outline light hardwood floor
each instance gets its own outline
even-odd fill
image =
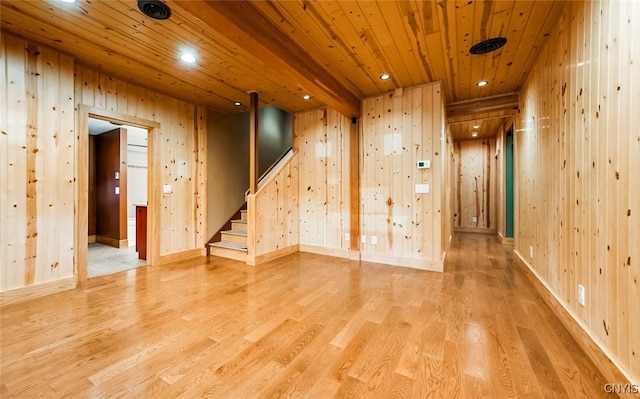
[[[496,237],[478,234],[457,234],[442,274],[300,253],[255,267],[219,258],[203,259],[162,267],[147,267],[89,280],[87,287],[2,308],[0,394],[3,398],[63,397],[244,398],[298,397],[307,398],[613,398],[602,390],[605,381],[546,305],[539,299],[506,248],[500,245]]]

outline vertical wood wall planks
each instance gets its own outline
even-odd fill
[[[483,229],[487,232],[496,231],[497,207],[497,160],[494,156],[496,152],[496,139],[484,139],[482,140],[469,140],[456,143],[455,150],[455,158],[458,165],[456,169],[456,184],[455,188],[456,208],[459,209],[456,226],[463,229]],[[472,217],[477,217],[477,222],[472,222]]]
[[[253,240],[252,249],[248,252],[247,264],[254,265],[297,251],[299,242],[299,208],[298,195],[299,190],[298,161],[299,154],[292,154],[282,159],[280,166],[267,175],[260,184],[256,195],[248,195],[249,223],[248,228],[251,232],[248,236],[248,240]]]
[[[637,333],[640,329],[640,318],[637,313],[637,305],[640,301],[640,246],[630,241],[630,254],[627,265],[630,270],[628,284],[630,294],[628,300],[630,312],[629,337],[635,337],[627,349],[631,368],[631,374],[639,378],[640,374],[640,340]],[[640,134],[636,128],[638,119],[638,109],[640,109],[640,90],[635,83],[631,88],[627,88],[631,94],[631,100],[629,104],[629,111],[630,126],[635,128],[629,131],[630,138],[629,153],[629,174],[630,178],[636,171],[640,170]],[[640,184],[629,184],[629,208],[627,212],[629,226],[628,237],[636,239],[640,236]],[[628,16],[627,23],[623,23],[625,33],[620,36],[628,39],[640,34],[638,26],[640,19],[640,7],[631,2],[627,2],[628,10],[622,14]],[[636,40],[630,40],[630,59],[625,61],[625,68],[630,68],[630,77],[637,82],[640,75],[640,43]],[[621,347],[621,351],[626,349]]]
[[[24,280],[26,251],[26,210],[25,203],[27,174],[26,173],[26,140],[27,136],[26,85],[26,66],[25,43],[10,36],[3,35],[6,48],[2,49],[6,56],[6,75],[7,115],[7,142],[8,146],[7,157],[3,158],[7,172],[6,186],[7,198],[7,212],[5,221],[7,226],[11,226],[11,233],[7,238],[7,246],[2,248],[5,253],[4,284],[2,288],[6,290],[26,285]]]
[[[205,202],[207,189],[207,169],[206,165],[207,143],[207,122],[206,117],[207,113],[205,107],[195,107],[195,131],[196,131],[193,151],[193,155],[196,159],[194,166],[194,170],[196,190],[197,194],[195,200],[194,213],[193,217],[197,222],[195,234],[195,246],[200,247],[204,246],[208,239],[206,221],[208,220],[207,207]]]
[[[39,120],[39,96],[43,94],[40,85],[42,71],[40,47],[28,43],[25,47],[26,53],[26,88],[27,132],[25,152],[26,152],[26,170],[27,174],[25,208],[26,206],[26,222],[27,226],[25,246],[26,250],[25,259],[25,285],[33,285],[35,278],[38,241],[38,191],[41,191],[42,183],[40,177],[42,170],[36,166],[40,131]]]
[[[327,253],[348,257],[352,242],[358,238],[351,236],[347,242],[344,235],[353,231],[352,221],[353,213],[353,191],[358,191],[358,187],[351,187],[354,156],[351,149],[353,129],[350,119],[330,107],[296,114],[294,127],[295,135],[294,147],[299,148],[296,172],[299,176],[300,248],[304,251]],[[358,158],[355,158],[356,166]]]
[[[564,9],[560,24],[554,30],[521,91],[521,112],[517,120],[515,137],[518,204],[516,211],[516,250],[576,319],[632,380],[640,379],[639,351],[640,347],[640,320],[636,304],[640,303],[638,261],[638,245],[634,245],[640,233],[639,197],[636,173],[640,167],[640,137],[633,128],[639,124],[640,52],[633,40],[640,33],[636,19],[640,19],[640,6],[630,2],[593,1],[589,2],[573,2]],[[577,303],[577,284],[585,287],[586,297],[585,307]],[[531,246],[535,256],[528,255]]]
[[[60,285],[68,288],[73,276],[73,249],[74,151],[73,60],[52,50],[31,44],[13,36],[2,35],[0,50],[3,76],[2,87],[2,121],[1,164],[2,218],[0,260],[0,292],[62,280]]]
[[[439,82],[363,100],[362,148],[363,166],[361,177],[362,229],[361,233],[367,240],[361,247],[362,259],[366,260],[441,271],[441,262],[447,242],[442,236],[446,230],[441,223],[450,216],[441,214],[450,208],[443,203],[446,197],[443,185],[448,163],[443,158],[446,147],[444,123],[443,101]],[[430,184],[430,194],[418,194],[414,193],[416,184]],[[417,169],[417,160],[431,160],[430,169]]]
[[[0,219],[0,259],[4,264],[8,261],[7,257],[8,247],[8,236],[9,232],[8,225],[9,214],[8,173],[9,166],[8,163],[8,128],[7,124],[8,114],[8,88],[9,84],[7,70],[7,54],[6,35],[0,35]],[[6,274],[10,267],[4,267],[0,272],[0,290],[4,290],[7,278]]]
[[[20,297],[12,291],[31,286],[42,286],[41,292],[72,288],[75,281],[87,278],[82,270],[74,270],[74,261],[85,262],[79,246],[85,247],[86,239],[79,239],[75,221],[77,208],[82,204],[81,191],[74,191],[78,180],[76,173],[78,163],[83,164],[83,153],[77,152],[80,132],[76,133],[76,122],[86,135],[86,121],[77,121],[76,105],[108,114],[112,112],[151,121],[158,136],[150,139],[149,148],[157,153],[150,165],[158,171],[152,191],[157,193],[161,188],[159,181],[173,185],[174,193],[161,199],[157,217],[152,228],[162,231],[156,246],[161,249],[156,258],[186,251],[199,251],[204,244],[204,190],[199,190],[204,184],[205,158],[201,155],[206,144],[204,127],[198,128],[197,113],[203,114],[205,109],[172,99],[82,66],[75,66],[73,59],[50,49],[33,45],[12,36],[2,35],[1,59],[3,76],[2,87],[2,168],[0,175],[2,190],[2,210],[0,292],[11,291],[10,301]],[[28,295],[37,295],[38,288],[28,290]],[[158,122],[163,128],[155,129]]]
[[[42,56],[42,97],[40,102],[43,119],[49,122],[42,125],[41,141],[39,147],[42,152],[38,168],[41,174],[40,178],[44,183],[55,181],[58,171],[57,164],[62,169],[64,164],[72,162],[74,158],[63,158],[58,143],[60,121],[59,106],[60,97],[58,91],[60,83],[58,58],[55,52],[43,48],[41,52]],[[43,185],[38,208],[42,209],[41,215],[38,219],[38,231],[46,231],[50,220],[55,220],[62,209],[62,195],[70,189],[65,183],[55,185]],[[60,229],[55,229],[49,233],[46,241],[38,249],[37,256],[40,261],[50,266],[51,279],[58,279],[60,253]],[[47,271],[43,268],[39,268],[38,281],[45,281]]]
[[[205,130],[198,120],[198,115],[204,115],[204,109],[122,81],[116,77],[100,74],[82,66],[76,66],[76,76],[82,76],[83,80],[81,86],[83,99],[95,99],[105,95],[105,100],[96,101],[106,113],[116,100],[118,112],[125,111],[127,116],[160,123],[160,127],[155,133],[160,137],[150,137],[149,141],[157,144],[156,153],[154,162],[158,161],[159,186],[152,189],[160,197],[159,233],[159,256],[163,256],[196,249],[204,246],[204,237],[198,226],[205,224],[205,213],[197,210],[206,206],[205,195],[199,175],[205,174],[204,158],[198,156],[206,142]],[[161,192],[163,184],[172,184],[172,194],[165,194]],[[116,93],[109,93],[115,87]],[[154,172],[149,168],[149,174]],[[114,99],[108,100],[111,95]]]

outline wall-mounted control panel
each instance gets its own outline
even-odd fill
[[[417,162],[417,168],[420,169],[425,169],[430,168],[430,160],[420,160],[418,161]]]

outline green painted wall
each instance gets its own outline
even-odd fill
[[[512,238],[514,237],[514,207],[513,166],[513,133],[508,131],[506,139],[506,158],[505,156],[506,168],[505,179],[506,209],[505,222],[506,220],[505,237]]]

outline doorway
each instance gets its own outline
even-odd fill
[[[106,175],[113,181],[118,181],[109,189],[115,196],[118,191],[118,200],[122,205],[123,213],[119,213],[118,217],[122,222],[118,226],[121,235],[112,241],[110,246],[116,251],[125,249],[134,253],[136,266],[141,264],[156,265],[159,246],[157,232],[151,227],[156,226],[159,202],[159,195],[154,188],[159,180],[159,165],[153,156],[158,140],[159,123],[106,110],[80,105],[78,111],[78,132],[89,132],[89,121],[93,119],[117,125],[118,130],[124,126],[133,131],[140,129],[146,131],[146,170],[134,154],[131,164],[140,168],[128,168],[128,162],[124,163],[125,170],[120,168],[118,176],[113,170]],[[76,190],[77,211],[75,215],[76,233],[74,238],[75,260],[74,267],[79,286],[85,284],[89,275],[88,270],[89,248],[89,207],[90,203],[89,182],[89,170],[90,134],[78,134],[76,173],[77,177]],[[144,205],[145,201],[148,209],[145,226],[146,240],[138,240],[146,244],[146,262],[138,262],[135,246],[137,239],[129,231],[135,231],[128,226],[135,214],[130,210],[136,205]],[[146,200],[138,194],[130,198],[124,198],[124,191],[119,190],[133,187],[135,183],[119,186],[120,182],[129,175],[134,179],[140,178],[140,171],[147,177],[142,189],[146,192]],[[143,136],[135,133],[130,146],[128,141],[123,145],[125,153],[130,148],[140,151],[145,143],[140,141]],[[129,246],[129,237],[133,245]],[[130,269],[131,265],[122,267]]]
[[[513,126],[506,132],[505,153],[505,230],[505,238],[514,238],[514,147]]]
[[[89,117],[88,127],[89,141],[88,166],[88,241],[87,274],[88,278],[106,275],[146,265],[146,255],[139,251],[140,244],[146,248],[146,243],[136,243],[136,231],[141,228],[136,226],[136,207],[147,207],[147,182],[148,130],[140,127],[118,124],[105,120]]]

